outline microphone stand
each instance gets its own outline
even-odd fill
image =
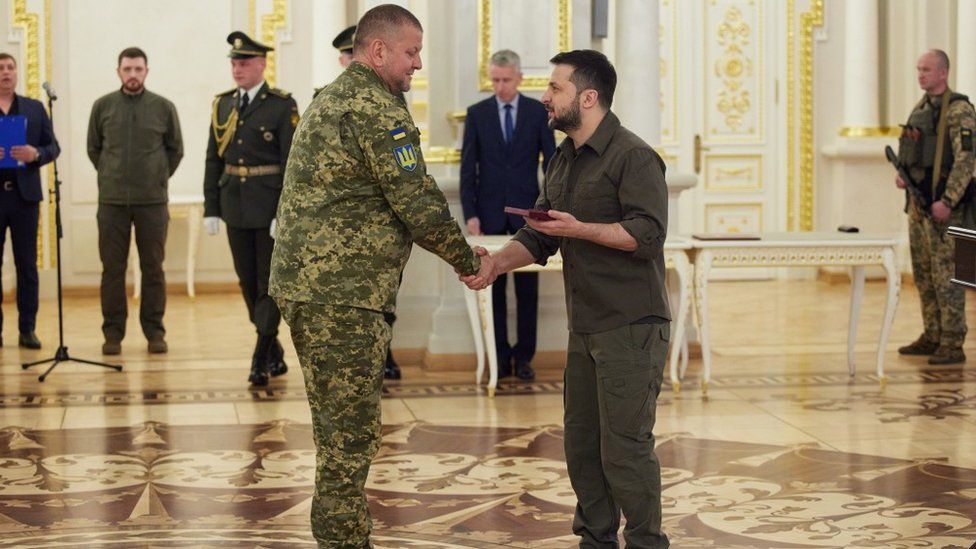
[[[52,362],[51,366],[37,378],[42,383],[50,372],[61,363],[72,361],[122,371],[122,366],[70,357],[64,341],[63,302],[62,279],[61,243],[63,236],[61,213],[61,183],[58,173],[57,160],[53,159],[54,179],[54,189],[48,192],[53,193],[55,200],[57,279],[59,338],[59,345],[53,358],[22,364],[22,369],[27,369],[33,366]],[[53,101],[57,98],[45,87],[48,97],[48,108],[50,115],[52,127],[54,118]]]

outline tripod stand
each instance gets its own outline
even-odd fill
[[[50,372],[62,362],[72,361],[122,371],[122,366],[70,357],[68,349],[64,344],[63,304],[62,277],[61,244],[63,236],[61,213],[61,182],[58,175],[57,159],[53,160],[54,180],[53,192],[55,201],[57,277],[59,337],[59,345],[53,358],[22,364],[22,370],[35,366],[52,362],[51,366],[37,378],[42,383]],[[50,114],[52,126],[54,116],[53,103],[57,98],[45,81],[44,87],[48,97],[48,110]]]

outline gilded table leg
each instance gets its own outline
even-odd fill
[[[865,273],[864,266],[854,266],[851,270],[852,283],[850,307],[849,320],[849,328],[847,350],[847,359],[849,370],[849,375],[853,378],[855,374],[855,348],[858,320],[863,294],[865,278]]]
[[[880,383],[884,385],[886,381],[884,370],[884,355],[894,318],[899,298],[901,278],[898,270],[894,247],[884,249],[883,258],[883,265],[886,272],[887,282],[887,292],[884,317],[881,332],[877,357],[877,374]]]
[[[187,293],[189,297],[195,298],[195,271],[200,229],[202,222],[202,205],[198,204],[190,204],[187,211],[188,234],[186,268],[186,281]]]
[[[469,289],[465,288],[464,292],[465,298],[465,302],[476,350],[477,365],[476,374],[476,385],[480,384],[484,370],[485,362],[485,353],[483,327],[480,320],[477,292]]]
[[[679,356],[687,360],[686,356],[683,352],[686,348],[686,327],[688,314],[690,310],[690,296],[693,288],[692,269],[686,253],[680,252],[673,255],[673,265],[678,277],[679,288],[677,314],[673,326],[669,364],[670,378],[674,393],[680,392],[680,379],[684,372],[678,373],[678,366]]]
[[[133,275],[133,286],[134,290],[133,297],[135,299],[140,299],[141,295],[141,269],[139,261],[138,249],[136,245],[136,240],[133,227],[132,231],[129,256],[130,268]]]
[[[712,254],[710,250],[705,249],[700,251],[697,257],[694,270],[695,290],[695,301],[698,323],[698,329],[702,355],[703,368],[702,375],[702,396],[707,398],[707,391],[710,378],[711,364],[709,334],[709,327],[707,307],[707,288],[712,259]]]
[[[498,374],[498,360],[495,342],[493,315],[493,309],[491,301],[491,286],[487,288],[477,292],[478,308],[482,326],[482,332],[484,336],[484,347],[487,354],[489,371],[488,396],[493,397],[497,386]]]

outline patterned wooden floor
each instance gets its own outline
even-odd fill
[[[828,318],[846,318],[846,287],[813,282],[713,284],[715,363],[708,401],[696,392],[699,362],[693,361],[681,393],[661,392],[655,429],[664,482],[665,529],[674,547],[769,548],[836,547],[971,547],[976,533],[976,368],[936,368],[888,352],[889,383],[880,387],[870,367],[877,324],[866,311],[858,344],[859,375],[849,380],[844,363],[845,324]],[[163,357],[147,355],[142,339],[132,334],[124,343],[125,372],[118,374],[70,364],[39,385],[35,372],[21,372],[18,362],[51,352],[25,353],[7,346],[0,353],[0,547],[314,547],[307,523],[315,468],[308,411],[298,369],[257,392],[245,386],[249,334],[237,296],[201,296],[195,301],[172,297],[169,314],[171,352]],[[562,447],[560,371],[543,369],[536,384],[505,382],[494,400],[470,383],[470,372],[432,372],[407,364],[404,382],[386,385],[384,397],[384,440],[368,484],[377,547],[565,548],[576,545],[569,526],[575,499],[567,479]],[[78,355],[98,359],[98,301],[78,298],[67,303],[73,317],[88,319],[68,332]],[[897,319],[891,349],[916,335],[917,299],[907,287]],[[881,299],[882,287],[868,283],[865,307]],[[761,306],[735,312],[744,291]]]

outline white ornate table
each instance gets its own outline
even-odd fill
[[[696,249],[695,268],[695,297],[703,364],[702,393],[706,396],[711,369],[707,299],[708,279],[712,267],[796,267],[849,266],[852,270],[852,284],[847,352],[850,376],[855,374],[854,350],[858,319],[865,280],[864,267],[872,265],[883,266],[887,277],[887,296],[876,361],[876,371],[880,381],[884,383],[884,353],[892,325],[900,291],[900,275],[896,261],[897,240],[893,237],[852,233],[828,232],[796,232],[792,233],[763,233],[760,240],[745,240],[725,241],[693,239],[692,246]]]
[[[202,223],[204,198],[199,195],[170,195],[168,206],[171,218],[186,218],[188,227],[187,235],[186,281],[187,293],[191,298],[195,297],[195,270],[200,228]],[[135,239],[133,235],[130,251],[130,267],[133,273],[134,291],[134,297],[138,299],[141,295],[141,272]]]
[[[670,376],[673,382],[678,383],[678,362],[680,354],[682,363],[681,368],[682,374],[687,365],[687,346],[685,328],[690,310],[690,298],[693,285],[692,268],[688,255],[693,243],[689,239],[681,237],[669,238],[665,244],[665,258],[667,268],[676,271],[678,278],[678,304],[673,325],[673,334],[671,339]],[[465,291],[466,304],[475,342],[477,357],[476,383],[480,384],[484,371],[486,353],[488,358],[489,378],[487,388],[489,397],[493,397],[497,386],[498,365],[496,352],[491,291],[490,287],[477,292],[469,290]],[[491,253],[498,252],[512,237],[501,235],[499,236],[470,236],[467,241],[472,245],[482,246]],[[558,253],[549,259],[546,266],[532,264],[516,270],[516,272],[562,271],[563,265],[562,256]]]

